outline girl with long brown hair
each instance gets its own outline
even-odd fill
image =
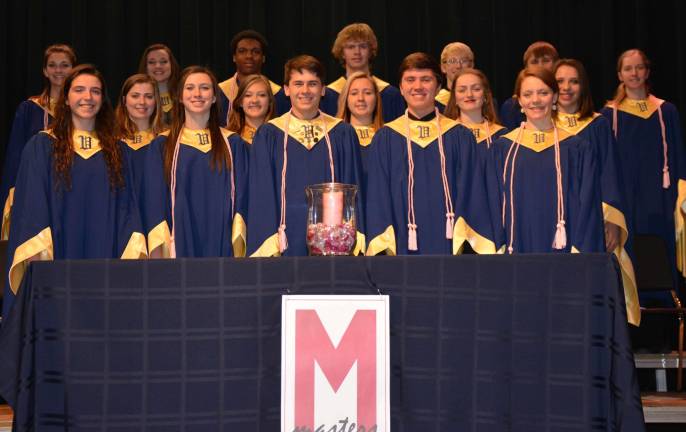
[[[247,76],[241,83],[234,100],[233,107],[229,115],[228,129],[237,133],[241,136],[246,143],[251,144],[257,129],[264,123],[270,120],[274,117],[275,109],[275,101],[269,81],[265,76],[256,74]]]
[[[162,106],[162,119],[165,124],[170,124],[171,120],[171,112],[176,100],[176,91],[180,73],[180,67],[170,48],[164,44],[158,43],[149,46],[145,49],[139,62],[138,73],[146,74],[152,77],[157,83],[160,95]]]
[[[34,136],[24,150],[17,178],[14,209],[14,221],[11,227],[8,247],[9,281],[5,294],[4,312],[8,311],[29,262],[33,260],[105,258],[141,258],[147,255],[125,151],[115,138],[113,112],[107,96],[105,83],[100,72],[91,65],[80,65],[73,69],[66,79],[55,109],[55,122],[51,128]]]
[[[150,142],[163,130],[162,113],[159,91],[155,80],[147,74],[134,74],[124,82],[115,111],[116,131],[116,137],[126,145],[126,149],[130,156],[136,193],[140,199],[142,180],[144,176],[145,151]]]
[[[219,127],[218,88],[215,76],[208,68],[191,65],[182,72],[177,91],[178,99],[174,105],[170,130],[159,135],[146,150],[145,175],[141,200],[144,226],[148,235],[148,245],[152,257],[244,256],[245,250],[245,224],[244,219],[246,202],[247,162],[246,143],[236,134]]]

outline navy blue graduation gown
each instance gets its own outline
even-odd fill
[[[510,97],[503,103],[500,109],[499,114],[501,124],[510,130],[520,127],[521,123],[526,120],[526,119],[516,98],[514,97]]]
[[[679,280],[677,268],[686,275],[686,245],[684,227],[684,213],[681,206],[686,199],[686,171],[683,142],[678,111],[674,104],[652,97],[647,100],[624,100],[617,111],[617,132],[616,139],[626,202],[626,216],[630,231],[639,234],[648,234],[662,236],[667,246],[669,255],[672,259],[675,287]],[[665,124],[670,185],[667,189],[663,188],[663,166],[664,160],[661,130],[657,108],[659,104],[661,107]],[[601,111],[612,125],[613,111],[609,105]]]
[[[0,206],[2,206],[2,227],[0,233],[0,240],[7,240],[9,235],[11,211],[13,200],[14,188],[23,149],[31,137],[45,128],[45,118],[46,108],[40,105],[38,98],[34,97],[22,102],[17,109],[5,151],[5,158],[0,185]],[[49,111],[48,120],[52,122],[53,118]]]
[[[219,118],[220,126],[227,127],[227,118],[229,105],[229,101],[233,101],[237,94],[240,83],[238,81],[236,76],[234,76],[219,84],[220,91],[218,96]],[[280,86],[273,82],[269,81],[271,89],[273,95],[276,95],[281,90]]]
[[[389,122],[404,114],[406,106],[405,101],[401,95],[399,89],[382,80],[377,77],[373,77],[375,81],[380,93],[382,105],[383,117],[384,122]],[[338,104],[340,95],[346,83],[346,77],[341,77],[327,86],[325,94],[320,103],[320,109],[331,116],[336,116],[338,109]]]
[[[15,199],[13,209],[14,220],[11,226],[8,253],[9,282],[6,287],[3,308],[3,316],[8,312],[30,260],[109,258],[141,258],[147,255],[140,218],[132,185],[130,164],[127,153],[120,143],[123,161],[124,186],[115,189],[111,187],[103,152],[93,135],[77,130],[74,141],[79,144],[81,136],[90,141],[85,145],[77,144],[71,170],[71,188],[66,190],[54,171],[52,152],[54,137],[45,132],[35,135],[27,144],[23,153],[16,183]]]
[[[438,143],[438,131],[436,119],[425,121],[410,120],[411,146],[414,165],[414,206],[417,229],[417,251],[408,251],[408,186],[407,121],[405,116],[387,124],[375,134],[368,156],[367,201],[367,236],[369,240],[367,255],[387,254],[392,255],[423,254],[456,254],[461,252],[465,242],[469,242],[473,250],[479,253],[495,253],[502,243],[502,229],[493,223],[486,184],[489,176],[494,177],[492,164],[484,164],[472,132],[440,114],[440,121],[446,161],[446,171],[455,217],[452,240],[446,238],[446,209]]]
[[[558,127],[570,133],[578,136],[590,142],[595,149],[598,159],[597,167],[599,172],[603,217],[604,222],[610,222],[620,228],[619,246],[612,252],[617,256],[621,268],[627,308],[628,321],[638,326],[640,322],[640,311],[637,292],[635,275],[631,258],[626,248],[629,235],[629,231],[625,215],[625,204],[623,194],[621,173],[619,169],[619,157],[610,124],[602,115],[595,113],[591,116],[583,119],[577,114],[567,114],[559,113],[556,123]]]
[[[175,227],[172,227],[170,186],[164,174],[163,160],[164,148],[167,142],[168,132],[163,133],[153,140],[146,151],[141,212],[150,253],[170,258],[171,250],[171,232],[173,228],[176,257],[216,257],[245,256],[245,218],[247,203],[247,156],[246,145],[237,134],[222,129],[222,134],[227,137],[231,148],[233,159],[231,168],[211,168],[212,144],[208,130],[192,130],[183,128],[181,137],[176,172],[175,215],[174,219]],[[231,204],[231,176],[233,172],[235,183],[235,210]]]
[[[144,131],[142,132],[138,132],[131,138],[122,139],[121,141],[124,145],[131,163],[131,167],[134,189],[136,195],[139,200],[139,209],[140,207],[140,200],[142,192],[142,183],[145,176],[145,165],[146,153],[149,145],[156,136],[155,134],[150,131]]]
[[[554,133],[524,130],[514,164],[514,181],[512,195],[510,189],[510,182],[513,170],[512,153],[504,177],[503,172],[508,152],[519,132],[519,127],[494,141],[493,156],[499,179],[500,194],[503,198],[506,248],[512,244],[513,253],[604,252],[604,234],[600,193],[601,189],[595,149],[589,142],[559,129],[560,161],[566,235],[566,248],[559,250],[552,247],[557,225],[557,185],[555,163]],[[514,219],[511,209],[514,198]],[[513,218],[515,227],[511,232]]]
[[[286,176],[286,231],[288,246],[283,256],[308,256],[306,237],[308,207],[305,192],[306,186],[331,182],[331,175],[328,150],[324,134],[324,126],[328,132],[332,148],[335,178],[335,182],[358,185],[356,205],[357,243],[355,253],[363,253],[365,249],[363,196],[365,191],[360,188],[362,181],[362,172],[358,139],[352,126],[323,113],[311,121],[301,120],[291,115],[288,129],[287,144],[288,162]],[[283,143],[287,114],[276,118],[261,126],[257,131],[250,152],[249,207],[247,224],[248,254],[255,257],[279,256],[278,232],[281,210],[281,176],[283,164]]]

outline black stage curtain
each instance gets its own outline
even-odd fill
[[[517,71],[522,67],[522,52],[534,40],[548,40],[558,48],[562,56],[581,59],[588,70],[597,106],[612,96],[617,83],[615,65],[618,54],[627,49],[637,47],[644,49],[653,62],[652,79],[656,96],[675,102],[682,113],[686,112],[686,27],[681,22],[686,16],[686,2],[679,0],[585,0],[554,2],[543,0],[513,1],[485,0],[456,0],[450,1],[406,0],[284,1],[252,0],[239,2],[222,0],[103,0],[3,0],[0,4],[0,124],[0,148],[3,154],[15,108],[25,98],[40,91],[42,84],[41,66],[43,49],[49,44],[63,42],[74,46],[81,62],[94,62],[106,75],[112,100],[116,99],[122,82],[135,71],[141,53],[150,43],[163,42],[171,47],[181,65],[202,64],[210,66],[222,81],[234,72],[229,44],[232,36],[242,29],[253,28],[265,34],[270,44],[265,73],[275,82],[283,82],[282,66],[288,58],[301,53],[312,54],[325,61],[329,82],[341,74],[340,66],[331,58],[330,49],[338,31],[347,24],[360,21],[369,23],[376,32],[380,45],[379,55],[374,64],[374,73],[397,86],[397,67],[404,56],[415,51],[426,51],[438,57],[445,43],[458,40],[467,43],[475,52],[477,66],[487,72],[500,102],[510,96]]]

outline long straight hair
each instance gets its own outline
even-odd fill
[[[624,51],[618,58],[616,68],[618,73],[621,72],[622,66],[624,59],[630,55],[635,54],[639,54],[641,57],[645,65],[647,70],[650,71],[650,61],[645,53],[641,50],[636,48]],[[617,88],[614,96],[611,102],[615,107],[619,107],[622,101],[627,97],[626,90],[624,83],[620,83]],[[646,90],[646,94],[649,95],[651,90],[650,82],[647,79],[645,83]]]
[[[150,118],[150,123],[151,129],[154,134],[160,133],[163,129],[161,113],[161,104],[159,92],[157,84],[153,78],[145,74],[135,74],[130,77],[124,82],[115,111],[115,117],[117,130],[116,137],[123,139],[131,139],[138,130],[136,125],[131,119],[126,107],[126,98],[132,87],[137,84],[150,84],[153,88],[155,103],[155,108]]]
[[[568,66],[573,68],[577,71],[580,87],[579,102],[579,114],[581,120],[592,116],[594,111],[594,106],[590,88],[590,83],[585,69],[582,63],[575,59],[559,59],[556,63],[553,69],[554,74],[562,66]]]
[[[254,74],[248,76],[242,80],[239,87],[235,98],[232,104],[232,108],[229,117],[229,121],[227,125],[227,129],[242,134],[246,124],[246,116],[242,104],[245,93],[250,86],[256,82],[262,82],[266,87],[269,100],[269,106],[265,116],[264,122],[266,122],[274,117],[275,109],[275,101],[269,81],[264,75]]]
[[[365,72],[359,71],[353,73],[348,77],[340,95],[339,94],[337,117],[343,119],[346,123],[351,123],[351,118],[352,114],[350,110],[347,102],[350,91],[350,88],[353,82],[358,79],[366,79],[371,83],[374,90],[376,102],[372,117],[372,126],[377,132],[384,125],[383,117],[382,105],[380,93],[377,85],[373,77]]]
[[[158,50],[164,50],[168,55],[170,63],[171,71],[167,86],[172,101],[176,101],[177,89],[180,73],[180,66],[173,54],[172,50],[167,46],[160,43],[159,43],[148,46],[144,51],[139,62],[138,73],[144,74],[148,74],[147,69],[147,58],[150,52]]]
[[[461,76],[471,74],[476,76],[480,79],[484,92],[484,101],[482,107],[482,115],[489,123],[498,123],[499,119],[494,105],[492,92],[489,81],[484,73],[478,69],[466,68],[460,70],[456,75],[452,83],[451,91],[449,100],[445,110],[444,115],[454,120],[459,120],[461,112],[456,100],[455,92],[457,79]]]
[[[219,124],[219,111],[216,99],[219,91],[216,77],[208,68],[201,66],[189,66],[183,70],[176,92],[179,96],[179,100],[175,101],[172,112],[172,121],[169,135],[164,150],[164,160],[165,178],[171,183],[171,174],[174,154],[176,143],[183,130],[186,118],[185,113],[185,107],[180,99],[183,95],[183,88],[188,77],[192,74],[200,73],[205,74],[210,77],[215,98],[215,102],[211,105],[207,128],[209,129],[211,141],[211,155],[210,165],[212,169],[217,169],[220,171],[224,168],[231,169],[231,159],[223,137]]]

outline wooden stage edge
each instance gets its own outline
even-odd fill
[[[0,432],[10,432],[12,424],[12,415],[13,417],[12,410],[6,405],[0,405]]]
[[[642,398],[646,423],[686,423],[686,393],[643,393]],[[0,405],[0,432],[11,432],[13,413],[9,406],[5,405]]]

